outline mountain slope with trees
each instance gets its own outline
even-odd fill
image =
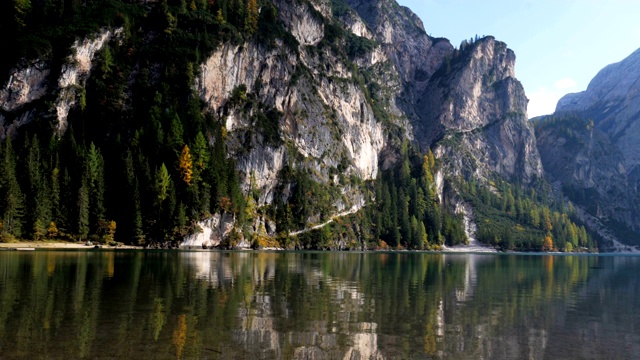
[[[23,0],[3,5],[1,29],[13,35],[4,41],[17,49],[1,62],[0,119],[2,140],[0,188],[3,237],[91,239],[155,246],[176,246],[190,238],[196,246],[340,249],[404,248],[431,249],[468,242],[469,235],[503,249],[576,251],[597,248],[595,239],[582,228],[570,205],[556,196],[544,179],[531,125],[526,121],[526,97],[513,72],[515,56],[504,44],[490,37],[471,39],[455,49],[446,39],[429,38],[417,16],[390,0],[380,0],[368,5],[356,1],[326,0],[129,1],[113,0],[32,2]],[[465,204],[474,207],[477,235],[464,230]],[[330,224],[310,232],[299,232],[325,222]],[[343,218],[333,218],[344,211],[355,213]]]

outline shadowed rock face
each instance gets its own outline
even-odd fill
[[[557,113],[573,112],[594,120],[596,128],[605,133],[623,156],[624,165],[631,181],[630,185],[637,191],[640,179],[640,120],[640,48],[621,62],[609,65],[600,71],[590,83],[587,90],[580,93],[568,94],[559,101],[556,109]]]
[[[551,180],[562,185],[565,194],[589,214],[605,224],[615,221],[632,229],[636,229],[637,218],[638,214],[635,202],[636,193],[630,185],[622,154],[612,142],[607,134],[596,128],[590,127],[589,123],[582,119],[570,117],[564,121],[577,123],[572,128],[554,126],[538,126],[536,133],[538,146],[545,169]],[[618,240],[623,241],[628,240],[623,236],[617,236]]]
[[[638,190],[640,182],[640,51],[639,49],[621,62],[609,65],[600,71],[590,83],[586,91],[567,95],[558,102],[555,116],[573,116],[585,120],[593,120],[592,129],[586,129],[577,133],[579,141],[572,141],[562,134],[543,131],[538,134],[538,144],[543,157],[544,168],[566,186],[569,185],[589,194],[593,206],[588,212],[603,220],[614,220],[635,231],[640,231],[640,208],[638,204]],[[568,153],[565,148],[571,149]]]

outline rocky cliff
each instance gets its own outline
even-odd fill
[[[640,51],[639,49],[621,62],[609,65],[599,72],[590,83],[586,91],[581,93],[567,95],[559,101],[556,109],[557,113],[573,112],[594,120],[596,127],[607,134],[622,154],[626,171],[630,175],[633,188],[637,190],[640,179],[640,144],[637,140],[640,133],[640,105],[638,101],[640,97]]]
[[[586,212],[611,228],[622,243],[637,244],[640,227],[640,212],[638,190],[640,183],[640,124],[638,120],[640,116],[640,49],[620,62],[607,66],[596,75],[584,92],[566,95],[558,103],[555,115],[538,126],[538,143],[546,170],[567,189],[569,197],[584,205]]]
[[[217,245],[234,238],[230,245],[249,244],[244,235],[273,238],[302,235],[369,205],[384,206],[378,197],[388,195],[386,203],[401,224],[387,224],[388,229],[402,228],[405,244],[416,234],[431,234],[433,245],[442,245],[441,226],[459,222],[461,228],[474,229],[473,208],[462,202],[461,191],[452,179],[475,180],[487,186],[496,177],[529,185],[544,175],[531,126],[526,120],[527,96],[514,74],[515,54],[503,43],[489,36],[454,48],[447,39],[429,37],[417,15],[392,0],[278,0],[262,3],[259,11],[230,9],[204,2],[186,8],[173,4],[124,5],[114,0],[121,27],[106,28],[69,43],[72,52],[62,61],[44,56],[12,71],[0,93],[2,133],[17,136],[17,129],[33,119],[45,119],[63,144],[82,144],[89,149],[94,143],[124,155],[106,155],[106,167],[128,179],[126,184],[107,178],[106,192],[126,189],[131,216],[112,210],[106,212],[126,223],[127,232],[143,239],[144,230],[168,223],[152,237],[168,238],[167,232],[186,238],[185,246]],[[412,226],[408,208],[395,204],[399,197],[431,196],[431,181],[437,195],[424,203],[436,208],[444,205],[448,208],[424,215],[427,205],[411,203],[417,217]],[[93,157],[98,166],[85,164],[91,157],[74,148],[78,161],[65,167],[82,174],[100,167],[100,156]],[[69,185],[80,204],[82,189],[100,184],[73,173]],[[101,189],[90,191],[96,232],[102,209]],[[393,191],[374,190],[384,172],[401,187]],[[201,147],[208,145],[215,159],[207,163]],[[366,221],[349,230],[356,234],[369,225]],[[141,23],[135,32],[127,15]],[[75,122],[78,130],[63,139]],[[422,221],[437,230],[419,228]],[[82,223],[75,220],[69,227],[80,228]],[[123,205],[113,200],[112,208]]]
[[[390,159],[382,154],[386,140],[383,127],[363,89],[351,80],[361,72],[372,74],[381,100],[387,103],[385,110],[404,131],[404,137],[417,139],[423,149],[437,148],[436,154],[443,162],[446,176],[478,177],[487,179],[496,174],[528,182],[543,174],[531,126],[526,120],[526,99],[523,88],[514,75],[515,55],[506,45],[490,37],[481,40],[465,49],[457,50],[445,39],[429,38],[416,14],[392,1],[363,2],[349,1],[350,8],[332,9],[325,3],[299,3],[291,0],[277,2],[279,16],[298,43],[298,55],[282,56],[285,44],[271,50],[254,44],[241,47],[222,46],[202,66],[201,76],[197,81],[199,92],[214,112],[225,115],[227,129],[236,139],[232,152],[239,155],[239,168],[244,176],[245,191],[252,182],[261,192],[260,205],[273,203],[278,173],[286,163],[312,170],[319,182],[340,185],[330,169],[337,169],[340,159],[347,159],[350,165],[344,171],[345,175],[354,175],[363,180],[375,179],[380,164]],[[284,114],[279,124],[284,142],[280,147],[254,145],[247,154],[244,141],[252,124],[241,112],[225,107],[234,88],[242,85],[267,105]],[[375,40],[375,46],[351,59],[360,66],[356,73],[340,55],[326,48],[321,53],[317,49],[325,37],[325,24],[336,21],[352,36]],[[343,187],[343,199],[337,199],[334,212],[365,204],[356,187]],[[309,15],[314,10],[322,14],[323,19]],[[292,77],[304,69],[303,75],[292,82]],[[251,90],[254,83],[264,84]]]
[[[490,37],[479,40],[454,54],[434,76],[418,103],[422,120],[415,131],[423,146],[436,143],[437,156],[447,160],[446,171],[451,174],[462,175],[466,178],[488,178],[495,174],[527,183],[542,176],[543,172],[532,129],[526,116],[527,99],[522,86],[514,75],[515,55],[505,44]]]
[[[70,110],[76,106],[92,70],[94,58],[109,41],[122,35],[123,28],[105,29],[81,40],[77,39],[71,47],[71,55],[67,56],[58,75],[57,69],[53,70],[51,59],[38,59],[23,67],[12,69],[8,80],[0,91],[0,138],[4,138],[7,133],[14,133],[18,127],[28,123],[35,117],[53,113],[56,131],[60,136],[68,128],[67,119]],[[38,101],[51,95],[56,97],[54,106],[43,105]],[[57,82],[51,77],[57,74]]]

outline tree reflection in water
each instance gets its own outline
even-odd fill
[[[46,353],[49,358],[173,358],[397,359],[420,358],[636,358],[640,356],[640,286],[640,257],[485,255],[401,253],[269,253],[247,252],[86,252],[38,251],[30,253],[0,252],[0,355],[9,358],[31,357]]]

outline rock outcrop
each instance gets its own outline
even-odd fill
[[[242,195],[251,194],[258,210],[290,201],[296,188],[296,177],[302,177],[322,195],[322,210],[315,209],[287,232],[295,234],[328,223],[334,216],[359,210],[374,199],[368,181],[375,180],[380,172],[396,164],[403,141],[417,143],[424,152],[431,148],[442,165],[437,177],[440,188],[451,177],[479,178],[482,182],[500,176],[527,184],[543,174],[531,126],[526,120],[527,101],[522,86],[514,77],[515,55],[505,44],[488,37],[456,50],[447,39],[429,37],[417,15],[393,0],[308,0],[275,0],[262,5],[260,15],[273,31],[268,39],[260,34],[223,40],[210,52],[197,65],[192,89],[205,104],[205,110],[223,127],[224,149],[237,168]],[[73,53],[59,69],[51,69],[46,60],[38,61],[28,68],[16,70],[0,92],[0,121],[3,131],[16,128],[33,117],[30,106],[40,100],[59,135],[65,132],[70,109],[80,104],[96,56],[108,42],[118,38],[124,29],[106,29],[89,38],[77,40],[71,47]],[[231,234],[222,214],[212,214],[210,218],[200,223],[203,233],[189,237],[186,244],[219,243]],[[455,188],[449,195],[440,191],[440,204],[447,204],[446,196],[456,197]],[[138,73],[135,69],[128,76],[127,87],[135,83]],[[150,74],[162,71],[162,60],[158,60]],[[268,214],[250,214],[269,224]],[[151,30],[147,37],[170,35],[172,29],[165,29],[165,35],[160,35]],[[127,88],[125,98],[134,99],[132,88]],[[208,133],[210,145],[215,145],[216,137]],[[271,236],[280,232],[272,227],[267,233]],[[128,112],[134,102],[123,105]]]
[[[390,1],[377,1],[375,5],[359,0],[348,1],[373,30],[387,56],[391,59],[403,82],[403,91],[397,95],[399,105],[413,127],[413,134],[423,150],[432,147],[438,147],[437,156],[447,160],[450,174],[487,178],[495,173],[527,182],[542,175],[542,167],[536,147],[533,129],[527,121],[526,112],[527,100],[522,85],[514,78],[515,55],[505,44],[490,37],[484,38],[464,49],[455,50],[448,40],[432,38],[427,35],[419,18],[408,9]]]
[[[274,202],[279,171],[286,165],[309,169],[319,183],[340,185],[334,171],[345,158],[348,166],[342,174],[366,180],[375,178],[380,164],[393,162],[392,157],[383,155],[387,136],[363,89],[351,80],[356,75],[344,60],[324,47],[321,55],[313,48],[322,42],[325,30],[314,9],[327,19],[334,18],[352,35],[375,41],[375,47],[354,59],[361,69],[378,75],[377,83],[382,88],[378,92],[388,101],[385,109],[407,138],[417,140],[423,149],[434,148],[446,167],[444,177],[461,175],[486,179],[496,174],[526,182],[543,175],[532,128],[526,118],[527,100],[521,85],[514,77],[515,54],[504,45],[489,36],[463,50],[455,50],[448,40],[429,37],[419,18],[408,9],[388,0],[369,1],[349,0],[350,9],[334,9],[331,14],[323,3],[302,4],[290,0],[276,1],[281,19],[299,44],[297,56],[280,43],[274,49],[251,43],[243,46],[223,45],[203,64],[196,88],[211,110],[226,118],[226,127],[232,138],[231,152],[236,155],[246,191],[253,185],[261,193],[259,206]],[[278,126],[286,145],[266,146],[255,137],[248,153],[245,148],[252,124],[249,117],[227,106],[233,90],[245,85],[249,93],[284,114]],[[360,195],[359,189],[342,186],[343,199],[335,199],[335,212],[352,207]],[[326,219],[316,218],[314,223],[320,223]]]
[[[621,62],[609,65],[599,72],[590,83],[586,91],[581,93],[567,95],[558,102],[556,113],[575,112],[585,118],[594,119],[596,128],[607,135],[623,156],[624,165],[633,189],[637,190],[640,185],[640,135],[640,86],[640,48]]]
[[[418,104],[422,118],[416,129],[416,136],[423,146],[435,145],[437,157],[446,159],[447,174],[462,175],[466,178],[488,178],[495,173],[527,183],[543,174],[532,126],[528,123],[526,113],[527,100],[522,85],[514,77],[515,55],[505,44],[487,36],[459,52],[436,73],[425,91],[425,95]]]
[[[76,40],[71,47],[72,54],[68,56],[60,71],[57,81],[50,79],[58,73],[52,70],[51,61],[40,59],[36,60],[26,67],[13,69],[8,80],[0,91],[0,139],[4,139],[5,135],[15,131],[19,127],[27,123],[38,113],[53,111],[56,117],[56,130],[59,136],[66,130],[69,111],[76,106],[78,93],[84,87],[92,69],[94,59],[98,52],[112,39],[121,36],[124,28],[104,29],[90,37]],[[38,111],[33,110],[38,101],[53,93],[57,94],[54,109],[42,108]]]
[[[544,119],[538,133],[538,143],[546,170],[568,190],[567,195],[583,206],[586,213],[609,226],[620,241],[635,244],[640,240],[640,197],[637,192],[640,185],[640,115],[640,49],[620,62],[609,65],[599,72],[590,83],[586,91],[567,95],[558,102],[554,119],[566,119],[562,126],[544,126]]]
[[[47,88],[47,79],[50,73],[49,63],[40,60],[22,69],[13,69],[8,81],[0,92],[0,107],[6,112],[13,112],[24,105],[40,98],[46,94]]]
[[[64,133],[67,128],[67,119],[70,109],[76,106],[77,101],[76,98],[78,89],[84,88],[86,81],[90,74],[92,67],[94,58],[112,38],[117,37],[123,32],[123,28],[113,29],[104,29],[93,38],[91,39],[76,40],[72,47],[72,53],[67,60],[67,64],[63,65],[61,73],[58,82],[59,94],[55,105],[57,118],[56,130],[58,134]]]

